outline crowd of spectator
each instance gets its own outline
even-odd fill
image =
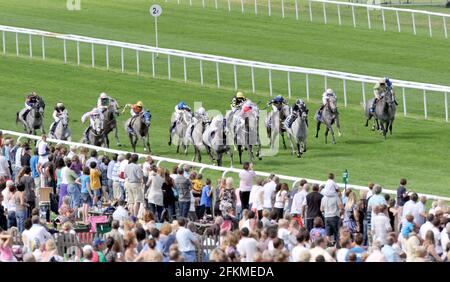
[[[175,166],[170,170],[156,165],[150,156],[141,161],[137,154],[99,155],[97,151],[83,148],[50,145],[43,135],[34,148],[27,142],[17,142],[13,139],[4,137],[0,131],[0,261],[72,261],[95,262],[170,261],[269,262],[390,262],[449,261],[450,209],[444,201],[433,201],[427,205],[428,199],[408,189],[406,179],[401,179],[396,198],[384,193],[381,185],[370,183],[365,191],[356,191],[351,188],[339,189],[331,172],[322,186],[302,180],[291,185],[282,182],[274,173],[267,178],[257,177],[251,163],[244,163],[238,178],[227,177],[216,180],[206,179],[189,166]],[[109,214],[111,231],[101,236],[94,236],[92,240],[83,246],[80,253],[71,255],[59,253],[55,234],[77,234],[76,226],[91,224],[92,213]],[[49,186],[52,192],[50,204],[42,205],[40,191]],[[20,244],[14,240],[18,235]]]

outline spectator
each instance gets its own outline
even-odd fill
[[[323,260],[327,262],[335,262],[335,260],[325,249],[327,245],[326,243],[326,239],[322,237],[320,237],[314,242],[315,247],[310,250],[311,255],[310,262],[315,262],[317,257],[322,256],[323,256]]]
[[[41,225],[39,216],[35,215],[31,218],[32,223],[32,227],[30,229],[28,233],[28,239],[29,241],[38,243],[39,245],[43,245],[47,242],[46,241],[53,238],[51,234],[47,231],[45,227]]]
[[[126,166],[124,171],[125,179],[125,186],[127,197],[127,202],[132,216],[137,216],[139,209],[141,203],[144,203],[144,194],[143,196],[144,191],[143,182],[143,172],[141,167],[137,163],[139,157],[136,153],[130,156],[129,162]],[[162,203],[162,196],[161,201]]]
[[[279,187],[279,191],[276,191],[276,197],[274,206],[274,210],[277,211],[278,217],[278,219],[283,218],[284,214],[284,208],[286,204],[288,199],[287,200],[288,191],[289,189],[287,184],[286,183],[282,183]]]
[[[239,173],[240,182],[239,186],[240,190],[240,196],[242,205],[242,209],[249,209],[249,203],[250,193],[252,189],[253,183],[254,178],[256,177],[256,173],[253,170],[253,164],[252,164],[248,162],[244,162],[243,165],[243,169],[244,170]]]
[[[407,201],[403,207],[402,216],[402,224],[405,224],[407,220],[406,221],[406,216],[408,215],[412,215],[414,219],[414,223],[421,225],[421,221],[420,217],[425,214],[424,213],[423,206],[422,204],[418,202],[418,197],[417,193],[412,193],[409,201]]]
[[[306,227],[310,232],[313,227],[313,222],[316,217],[320,217],[321,219],[323,216],[320,207],[323,196],[319,191],[319,185],[317,184],[313,184],[312,191],[312,192],[306,195]]]
[[[272,200],[272,195],[275,191],[276,187],[279,183],[279,178],[276,176],[274,176],[270,181],[263,186],[264,192],[264,201],[263,208],[268,210],[271,211],[273,207]]]
[[[100,203],[99,207],[101,207],[101,194],[102,190],[101,181],[101,173],[97,166],[97,162],[93,161],[91,161],[89,166],[90,168],[90,186],[93,198],[92,203],[94,207],[97,207],[97,203]]]
[[[191,184],[190,180],[184,176],[184,170],[180,168],[179,167],[177,176],[175,179],[175,186],[177,187],[179,196],[178,200],[180,205],[180,216],[184,218],[187,218],[189,211],[191,200],[191,193],[190,195]]]
[[[229,177],[227,178],[226,179],[226,184],[224,188],[220,191],[219,197],[221,200],[220,205],[220,209],[222,213],[223,216],[227,215],[229,209],[235,209],[236,200],[236,196],[234,192],[233,185],[233,178]]]
[[[311,243],[314,243],[316,239],[321,238],[319,237],[325,238],[327,235],[326,229],[324,228],[324,224],[322,218],[320,217],[316,217],[314,220],[313,224],[313,228],[311,229],[309,233],[310,235],[310,239]]]
[[[389,219],[386,215],[386,206],[381,205],[379,206],[375,206],[374,209],[375,216],[372,218],[372,222],[371,229],[373,234],[373,238],[374,242],[375,240],[379,242],[381,246],[385,244],[386,242],[387,236],[388,234],[392,229]]]
[[[170,175],[168,169],[164,170],[164,182],[162,185],[163,199],[164,209],[168,212],[168,216],[170,222],[171,221],[176,217],[176,199],[174,191],[175,190],[174,181],[172,177]]]
[[[241,237],[237,246],[237,250],[239,253],[241,257],[241,261],[244,262],[253,262],[254,255],[256,254],[257,250],[257,243],[258,243],[254,238],[250,237],[249,236],[250,233],[248,228],[244,227],[241,231],[240,233]]]
[[[356,235],[355,233],[354,245],[347,253],[346,257],[346,261],[354,261],[354,260],[351,259],[352,254],[353,254],[357,257],[355,257],[356,260],[355,261],[360,262],[362,261],[362,257],[368,252],[362,247],[363,240],[363,236],[361,234],[357,233]]]
[[[333,194],[330,189],[322,199],[321,204],[321,211],[323,212],[325,219],[325,227],[327,231],[328,240],[332,244],[338,243],[339,235],[338,231],[339,227],[339,222],[341,211],[343,208],[341,201],[336,192]]]
[[[114,212],[112,216],[114,220],[118,220],[117,221],[122,223],[129,220],[130,218],[129,213],[125,208],[125,201],[123,200],[119,200],[117,209]]]
[[[346,202],[344,206],[344,213],[343,226],[345,227],[353,234],[357,232],[357,222],[356,224],[358,217],[357,208],[356,195],[353,191],[349,190]]]
[[[184,258],[184,262],[196,262],[196,247],[199,243],[193,233],[189,229],[185,228],[186,222],[185,218],[182,217],[177,220],[179,227],[176,233],[176,238],[178,245],[179,250]]]
[[[212,195],[211,184],[211,180],[208,178],[206,181],[206,185],[203,187],[202,192],[200,203],[201,211],[201,216],[206,215],[211,215],[211,203]]]
[[[156,173],[155,171],[149,171],[149,179],[146,186],[149,186],[147,197],[149,205],[149,208],[152,213],[157,215],[158,222],[163,222],[162,214],[164,207],[163,196],[163,192],[162,187],[165,181],[164,176],[165,172],[163,168],[158,168]]]
[[[306,200],[309,190],[309,184],[305,183],[302,187],[301,185],[301,190],[297,192],[294,196],[290,212],[294,217],[299,218],[299,222],[306,221],[305,218],[305,207],[307,203]]]

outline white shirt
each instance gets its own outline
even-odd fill
[[[112,216],[114,220],[116,220],[120,222],[123,222],[129,219],[129,215],[127,210],[123,207],[122,206],[118,206],[118,207],[114,212]]]
[[[148,177],[149,175],[149,170],[151,166],[151,164],[150,163],[146,161],[147,162],[144,162],[142,167],[143,169],[143,175],[144,177]]]
[[[293,214],[301,215],[302,213],[302,208],[305,204],[306,206],[306,197],[307,193],[305,190],[301,190],[295,194],[293,199],[290,213]]]
[[[420,227],[419,234],[421,238],[422,239],[424,240],[425,238],[425,234],[426,236],[427,231],[432,230],[432,228],[435,226],[430,222],[428,221],[426,222]]]
[[[193,233],[188,229],[184,227],[180,227],[176,233],[176,239],[178,244],[178,248],[180,252],[184,252],[195,251],[195,245],[193,242],[197,239]]]
[[[276,187],[276,183],[273,181],[271,181],[269,182],[263,186],[264,192],[264,198],[263,207],[266,208],[271,209],[272,207],[272,193],[275,191]]]
[[[9,167],[9,163],[8,162],[4,156],[0,155],[0,176],[9,177],[10,175]]]
[[[128,160],[124,159],[124,160],[120,162],[119,171],[119,176],[123,171],[124,173],[125,169],[129,162]],[[125,182],[125,179],[123,179],[119,177],[119,182]]]
[[[191,190],[190,193],[190,207],[189,212],[194,212],[196,211],[195,206],[195,198]]]
[[[330,179],[328,179],[325,184],[323,191],[323,193],[326,197],[327,195],[330,196],[337,195],[336,189],[337,191],[338,187],[334,180]]]
[[[304,246],[299,244],[292,249],[291,256],[291,262],[299,262],[301,253],[309,250]]]
[[[342,249],[337,250],[336,254],[336,258],[337,262],[346,262],[346,256],[349,250],[350,249],[344,248],[340,248]]]
[[[326,262],[335,262],[335,261],[327,251],[320,247],[315,247],[310,250],[311,255],[310,262],[315,262],[317,257],[320,255],[324,256]]]
[[[41,245],[45,244],[48,239],[52,239],[52,236],[42,225],[38,224],[33,224],[29,231],[28,235],[28,239],[33,242],[38,241],[40,245]]]
[[[410,214],[414,217],[414,221],[416,224],[420,224],[417,222],[420,222],[420,212],[424,212],[423,211],[421,208],[422,205],[419,205],[420,202],[415,202],[411,200],[408,200],[403,207],[402,220],[403,224],[407,223],[406,222],[406,215]]]
[[[38,154],[41,156],[46,154],[47,152],[47,142],[44,142],[42,139],[40,142],[39,140],[38,149]]]
[[[23,148],[22,147],[18,147],[16,151],[15,158],[15,166],[18,167],[22,167],[21,164],[21,159],[23,151]]]
[[[247,192],[251,191],[254,177],[256,177],[256,173],[252,170],[248,170],[248,171],[245,170],[239,173],[240,182],[239,189],[240,187],[242,192]]]
[[[383,246],[386,242],[387,235],[390,230],[391,232],[391,227],[389,218],[384,214],[383,213],[379,213],[373,218],[372,219],[371,224],[372,222],[371,228],[373,232],[373,240],[379,241]]]
[[[444,252],[448,252],[450,249],[446,249],[447,245],[450,241],[449,237],[449,233],[447,232],[447,228],[444,228],[441,233],[440,235],[441,239],[441,245],[443,249]],[[448,226],[450,223],[449,221],[446,226]]]
[[[264,188],[261,186],[256,185],[254,186],[253,187],[250,196],[252,199],[251,204],[252,202],[252,209],[261,210],[263,210],[264,198]],[[253,195],[253,199],[252,197]]]
[[[253,262],[254,255],[258,252],[257,246],[258,242],[253,238],[243,237],[239,242],[237,246],[237,249],[241,256],[241,262]]]
[[[274,206],[276,208],[284,208],[285,204],[287,191],[285,190],[284,190],[277,192],[276,197],[276,198]]]
[[[67,176],[66,175],[66,171],[71,168],[69,168],[66,166],[64,166],[61,170],[61,184],[68,184]]]

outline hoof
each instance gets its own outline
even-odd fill
[[[315,138],[318,138],[318,135],[316,135]]]
[[[121,147],[123,145],[120,143],[115,144],[119,147]]]
[[[172,142],[170,141],[169,140],[168,145],[171,146]]]
[[[297,154],[297,158],[301,158],[301,154]]]
[[[262,157],[258,157],[259,160],[262,160]]]

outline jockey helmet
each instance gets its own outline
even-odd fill
[[[202,115],[206,113],[204,112],[206,112],[204,107],[200,107],[197,111],[197,113],[201,114]]]
[[[274,102],[280,103],[284,101],[284,98],[280,95],[279,95],[274,98]]]
[[[183,101],[182,101],[178,103],[177,108],[180,109],[180,110],[185,108],[186,106],[185,102]]]
[[[392,86],[392,82],[390,81],[389,77],[385,77],[384,80],[385,78],[385,82],[388,87],[391,87]]]
[[[60,102],[56,104],[56,107],[59,108],[64,108],[64,104],[61,102]]]
[[[104,92],[103,91],[100,95],[101,100],[102,99],[104,99],[108,98],[107,94]]]
[[[296,104],[299,105],[300,105],[304,104],[303,99],[302,101],[299,97],[296,101]]]
[[[386,84],[386,78],[382,78],[380,79],[379,80],[379,84],[381,85],[382,84]]]
[[[143,107],[143,102],[142,101],[138,101],[136,104],[137,107],[142,109]]]
[[[327,96],[328,95],[330,95],[334,94],[334,91],[332,89],[328,88],[326,91]]]
[[[245,98],[244,94],[241,92],[237,92],[236,94],[236,98]]]

